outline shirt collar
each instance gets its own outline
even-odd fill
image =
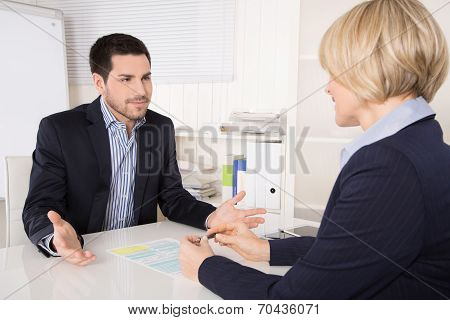
[[[102,95],[100,99],[101,109],[106,128],[108,128],[113,124],[119,125],[121,122],[116,119],[109,109],[103,97]],[[144,117],[141,119],[137,120],[133,128],[133,131],[136,130],[144,124],[146,123],[146,118]]]
[[[408,100],[380,119],[360,136],[344,147],[344,148],[341,152],[341,169],[345,166],[352,156],[356,152],[363,147],[393,135],[411,124],[431,115],[434,115],[435,113],[422,96],[417,98]]]

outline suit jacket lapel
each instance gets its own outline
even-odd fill
[[[88,228],[88,232],[97,232],[101,230],[105,217],[107,203],[109,195],[111,178],[111,164],[110,145],[108,133],[103,118],[100,107],[100,97],[88,106],[87,114],[87,118],[91,123],[87,128],[88,133],[98,162],[100,173],[100,179],[101,179],[97,193],[94,198],[94,202],[92,206]]]
[[[150,174],[150,170],[149,166],[152,156],[152,151],[150,140],[155,138],[152,128],[153,127],[150,122],[149,124],[149,120],[146,116],[146,123],[142,127],[137,130],[137,154],[136,173],[135,178],[134,201],[134,217],[136,224],[138,223],[141,209],[143,205],[145,192],[148,181]]]

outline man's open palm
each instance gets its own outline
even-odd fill
[[[72,226],[67,222],[61,218],[61,217],[57,212],[53,211],[48,211],[48,217],[52,223],[54,228],[54,234],[52,242],[58,254],[62,257],[67,261],[75,265],[84,266],[95,260],[96,256],[92,252],[88,251],[83,251],[79,240],[76,232]]]

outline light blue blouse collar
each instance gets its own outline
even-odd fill
[[[350,159],[357,151],[363,147],[376,142],[392,135],[415,122],[416,122],[435,113],[422,96],[417,98],[406,101],[384,117],[380,119],[360,136],[344,147],[344,148],[341,152],[341,169],[345,166]]]

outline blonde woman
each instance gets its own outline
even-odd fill
[[[375,0],[361,3],[334,22],[322,39],[320,50],[320,62],[331,78],[326,90],[336,104],[336,123],[341,127],[361,126],[364,133],[343,149],[341,163],[341,170],[331,194],[317,237],[307,237],[268,241],[259,239],[242,224],[230,224],[211,229],[208,233],[219,232],[215,239],[230,247],[247,259],[257,261],[269,261],[271,265],[293,265],[284,277],[263,273],[214,254],[204,238],[197,246],[195,236],[186,237],[181,245],[180,259],[183,273],[189,278],[197,280],[219,296],[229,299],[435,299],[450,297],[450,147],[443,142],[443,133],[429,104],[446,78],[448,70],[448,51],[445,39],[435,20],[418,0]]]

